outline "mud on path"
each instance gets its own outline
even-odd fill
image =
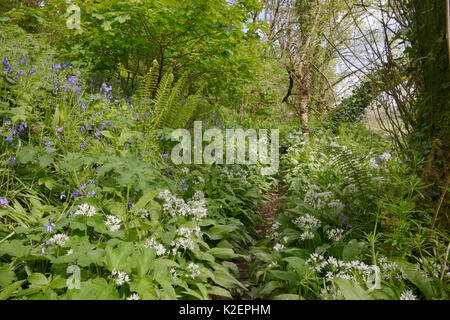
[[[282,205],[284,201],[280,198],[281,196],[279,192],[274,192],[263,195],[269,200],[264,200],[260,202],[258,210],[264,222],[256,226],[257,236],[254,240],[258,241],[270,235],[270,232],[274,223],[278,218],[278,210]],[[257,285],[256,281],[251,277],[250,270],[250,264],[254,261],[252,256],[252,261],[240,260],[236,262],[236,264],[239,270],[239,275],[238,280],[249,290],[245,292],[241,295],[235,298],[242,300],[250,300],[255,298],[251,296],[251,288]]]

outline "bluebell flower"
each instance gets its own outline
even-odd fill
[[[16,160],[16,158],[14,157],[11,158],[6,161],[8,162],[12,162],[10,163],[15,164]]]
[[[65,192],[65,190],[61,192],[60,199],[61,200],[66,197]]]
[[[84,142],[79,146],[83,149],[86,147],[86,143]]]
[[[0,197],[0,205],[4,207],[5,207],[7,206],[9,202],[7,198],[5,197]]]
[[[14,142],[13,141],[13,136],[9,136],[6,138],[6,142],[7,141],[10,143]]]
[[[57,226],[53,223],[53,218],[50,219],[48,224],[44,224],[44,225],[47,229],[47,232],[51,232],[53,231],[53,227]]]

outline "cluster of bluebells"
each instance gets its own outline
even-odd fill
[[[5,207],[7,206],[9,202],[7,198],[5,197],[0,197],[0,205],[1,207]]]
[[[10,134],[6,137],[6,141],[12,144],[15,138],[19,139],[20,138],[20,134],[29,126],[26,122],[22,121],[16,123],[12,122],[8,115],[6,115],[5,118],[4,124],[5,128],[9,133]],[[0,130],[3,131],[3,129]]]
[[[84,200],[82,199],[87,198],[95,196],[96,193],[95,190],[92,190],[88,191],[88,185],[87,183],[83,183],[81,187],[81,189],[76,189],[70,196],[70,198],[79,198],[80,200]],[[64,190],[61,194],[60,199],[62,200],[66,197],[65,192]],[[94,180],[90,180],[89,183],[90,184],[92,185],[96,183],[95,182]]]

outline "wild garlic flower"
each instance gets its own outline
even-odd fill
[[[339,242],[342,238],[344,233],[344,230],[339,228],[334,228],[336,229],[328,229],[326,232],[327,238],[335,242]]]
[[[136,293],[131,294],[128,298],[127,296],[126,300],[140,300],[140,296]]]
[[[63,234],[56,234],[49,239],[48,243],[53,244],[55,244],[60,247],[64,247],[64,246],[69,239],[69,238],[67,235]]]
[[[292,222],[297,225],[301,228],[307,230],[316,229],[320,227],[322,222],[310,214],[306,214],[297,218]]]
[[[146,244],[145,242],[144,247],[148,248],[152,248],[156,250],[156,254],[159,256],[161,256],[165,255],[167,250],[166,249],[163,245],[159,243],[153,238],[149,239],[147,239]]]
[[[189,216],[193,217],[193,220],[200,221],[207,216],[206,201],[202,192],[198,191],[194,194],[193,198],[186,202],[184,199],[179,198],[175,195],[172,194],[169,190],[165,190],[158,195],[158,198],[164,200],[163,208],[163,212],[172,216],[181,216],[185,217]]]
[[[118,285],[122,285],[131,281],[131,280],[127,274],[123,272],[119,271],[118,272],[115,268],[112,272],[112,276],[115,277],[116,277],[115,282]]]
[[[304,232],[300,235],[300,240],[304,241],[307,240],[311,240],[315,238],[314,232],[313,234],[312,232],[308,230]]]
[[[107,215],[107,221],[106,219],[105,224],[109,229],[110,231],[115,232],[119,230],[121,226],[121,220],[118,218],[112,215]]]
[[[402,293],[400,297],[400,300],[417,300],[417,298],[413,293],[411,290],[405,289]]]
[[[172,277],[172,280],[175,281],[177,280],[178,276],[179,276],[174,268],[172,268],[169,270]]]
[[[86,216],[90,217],[96,215],[96,211],[95,207],[88,205],[90,204],[85,203],[83,204],[78,206],[78,210],[73,214],[75,215],[79,215]]]
[[[283,249],[284,249],[284,245],[282,244],[277,244],[274,246],[274,250],[277,251],[279,251]]]
[[[188,266],[186,270],[190,272],[191,273],[185,276],[190,277],[193,279],[201,275],[200,269],[198,265],[191,262]]]

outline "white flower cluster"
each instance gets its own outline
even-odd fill
[[[309,190],[306,194],[304,200],[307,204],[310,204],[314,209],[319,210],[327,207],[328,203],[332,200],[333,200],[333,193],[331,192],[317,192],[313,190]]]
[[[320,295],[323,300],[344,300],[345,298],[342,292],[336,287],[334,283],[329,286],[326,287],[321,290]]]
[[[443,272],[446,273],[447,277],[450,278],[449,265],[447,264],[444,268],[444,266],[433,261],[428,260],[424,259],[419,259],[420,264],[416,266],[416,271],[420,272],[425,278],[432,277],[436,278],[440,278]]]
[[[400,297],[400,300],[417,300],[417,298],[413,293],[411,290],[405,289],[402,293]]]
[[[321,226],[321,221],[316,218],[310,214],[305,214],[302,216],[300,216],[293,220],[294,225],[295,224],[303,230],[303,232],[300,236],[300,240],[304,241],[314,239],[315,236],[313,232],[315,230]]]
[[[191,229],[183,227],[179,229],[177,233],[178,237],[174,240],[171,243],[172,248],[171,250],[173,255],[177,255],[180,256],[182,252],[179,252],[180,247],[181,248],[185,251],[188,249],[192,251],[194,250],[194,242],[192,238],[191,237],[192,233]]]
[[[107,221],[106,219],[105,224],[109,229],[110,231],[115,232],[119,230],[121,226],[121,220],[118,218],[112,215],[107,215]]]
[[[95,207],[88,205],[90,204],[85,203],[83,204],[78,206],[78,210],[73,214],[75,215],[79,215],[86,216],[90,217],[96,215],[96,211]]]
[[[117,285],[123,285],[123,284],[131,281],[131,280],[127,274],[123,272],[119,271],[118,272],[115,268],[112,272],[112,276],[117,278],[115,280],[115,281]]]
[[[60,247],[64,247],[64,246],[69,239],[70,238],[66,235],[61,233],[62,234],[56,234],[50,238],[48,242],[51,244],[55,244]]]
[[[136,211],[136,215],[139,215],[142,219],[147,218],[151,215],[150,214],[147,210],[144,209],[140,209]]]
[[[191,229],[186,227],[182,227],[177,230],[177,236],[170,244],[171,248],[167,249],[164,245],[158,242],[153,238],[149,239],[144,243],[144,247],[149,248],[155,248],[157,256],[162,256],[168,254],[176,255],[181,256],[181,248],[184,252],[188,249],[192,251],[195,249],[195,243],[193,239],[194,237],[201,238],[203,234],[198,226]]]
[[[279,244],[279,243],[275,245],[274,248],[275,251],[279,251],[283,249],[284,247],[284,245],[283,244]]]
[[[188,266],[187,269],[187,271],[191,272],[185,276],[190,277],[193,279],[201,275],[200,269],[198,265],[191,262]]]
[[[316,272],[325,272],[327,282],[332,282],[336,278],[342,278],[350,280],[355,280],[359,279],[363,281],[367,281],[371,273],[371,268],[363,262],[356,260],[350,262],[346,262],[337,259],[333,257],[329,257],[326,259],[321,254],[313,253],[310,257],[306,262],[311,265]]]
[[[301,228],[307,230],[316,229],[320,227],[321,225],[321,221],[316,218],[312,215],[307,213],[305,215],[297,217],[293,222]]]
[[[140,296],[136,293],[131,294],[128,298],[127,296],[126,300],[140,300]]]
[[[146,244],[145,242],[144,247],[148,248],[152,248],[156,250],[156,254],[159,256],[165,255],[167,250],[166,249],[163,245],[159,243],[153,238],[149,239],[147,239]]]
[[[396,262],[388,262],[386,257],[380,257],[379,262],[380,268],[383,274],[384,279],[389,280],[387,279],[396,278],[399,280],[406,280],[407,278],[403,270],[398,266]]]
[[[179,276],[174,268],[172,268],[169,270],[172,277],[172,280],[175,281],[178,279],[178,275]]]
[[[336,228],[334,229],[328,229],[326,232],[327,237],[328,239],[333,241],[338,242],[342,239],[344,233],[344,229]]]
[[[300,236],[300,240],[304,241],[307,240],[311,240],[315,238],[315,237],[314,233],[308,230],[304,231]]]
[[[168,190],[165,190],[158,195],[158,198],[164,200],[163,209],[164,213],[170,214],[172,216],[177,216],[177,215],[185,217],[188,216],[192,216],[195,221],[200,221],[207,216],[207,212],[206,203],[203,193],[201,191],[197,191],[194,195],[192,199],[186,202],[184,199],[178,198],[174,195]]]

